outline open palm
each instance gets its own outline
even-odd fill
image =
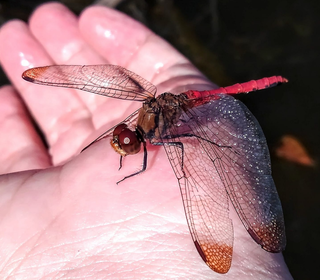
[[[28,25],[19,21],[11,21],[0,29],[0,61],[17,92],[11,87],[7,86],[0,89],[0,163],[1,173],[5,175],[0,176],[0,233],[0,275],[4,278],[21,279],[62,278],[121,279],[190,279],[223,278],[268,279],[290,279],[290,275],[285,265],[281,254],[271,254],[264,251],[251,239],[234,213],[230,214],[234,221],[235,235],[233,264],[229,272],[223,276],[215,273],[209,269],[198,255],[188,231],[177,181],[162,148],[148,147],[148,168],[146,172],[116,185],[117,181],[141,168],[143,153],[125,159],[123,168],[118,172],[119,156],[113,151],[107,140],[102,140],[79,155],[79,151],[97,136],[123,119],[140,106],[139,102],[127,102],[68,89],[37,86],[21,80],[21,73],[31,67],[55,64],[76,64],[83,65],[112,63],[130,69],[156,85],[159,92],[183,90],[192,86],[200,90],[213,87],[190,62],[164,41],[139,23],[116,11],[101,7],[90,7],[78,19],[61,4],[51,3],[42,6],[35,11]],[[48,144],[48,150],[43,144],[30,118],[30,113],[42,131]]]

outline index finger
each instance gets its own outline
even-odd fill
[[[108,8],[104,8],[97,6],[92,6],[83,11],[79,19],[79,27],[80,31],[89,44],[103,57],[112,64],[120,65],[138,74],[156,85],[159,93],[173,89],[182,85],[191,84],[208,84],[212,85],[203,75],[200,71],[193,66],[190,61],[163,39],[155,34],[142,24],[119,12]]]

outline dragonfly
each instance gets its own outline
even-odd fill
[[[268,252],[277,253],[285,249],[286,241],[284,221],[281,203],[271,174],[270,157],[265,137],[256,119],[242,102],[235,99],[233,95],[264,89],[289,81],[281,76],[274,76],[210,90],[199,91],[191,90],[178,94],[166,92],[156,96],[156,87],[151,83],[140,76],[120,66],[108,65],[56,65],[32,68],[22,74],[23,79],[36,84],[77,89],[113,98],[142,102],[142,107],[118,124],[101,135],[84,149],[105,138],[110,138],[110,143],[114,150],[120,154],[120,169],[123,157],[136,154],[143,148],[143,162],[141,170],[125,177],[120,182],[145,171],[147,167],[147,143],[163,146],[179,184],[186,217],[190,232],[196,248],[204,262],[214,271],[220,273],[227,273],[231,267],[234,237],[232,220],[229,216],[229,203],[233,206],[246,230],[255,242]]]

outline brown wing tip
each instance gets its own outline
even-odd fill
[[[30,76],[29,77],[28,70],[24,72],[23,71],[22,77],[23,79],[30,82],[34,82],[36,80]]]
[[[22,73],[22,78],[27,81],[31,82],[35,82],[43,73],[44,72],[45,72],[48,67],[49,66],[43,66],[45,67],[40,67],[32,68],[27,70]]]
[[[248,229],[247,230],[250,235],[256,243],[260,245],[265,251],[267,251],[271,253],[279,253],[283,251],[284,251],[286,244],[286,238],[284,230],[282,227],[277,227],[273,229],[275,230],[270,233],[268,229],[260,227],[256,232],[255,230],[250,228]]]
[[[203,261],[207,263],[207,259],[205,254],[201,248],[201,247],[198,242],[197,240],[195,241],[194,242],[195,246],[199,254],[203,260]]]
[[[231,266],[232,254],[232,250],[233,250],[232,246],[225,245],[221,244],[202,244],[201,246],[197,240],[194,243],[197,250],[201,257],[208,266],[214,271],[218,273],[224,274],[228,272]]]

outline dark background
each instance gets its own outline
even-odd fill
[[[169,41],[203,71],[212,81],[221,86],[274,75],[281,75],[289,79],[289,83],[280,87],[240,97],[258,119],[265,133],[271,153],[273,174],[283,206],[286,224],[287,244],[284,256],[294,279],[316,279],[318,275],[318,263],[320,251],[320,234],[319,217],[320,187],[319,164],[320,150],[318,146],[320,142],[320,114],[319,69],[320,55],[319,51],[320,41],[319,30],[320,4],[319,0],[293,0],[289,1],[275,0],[266,1],[246,0],[225,0],[221,1],[199,0],[188,1],[182,0],[128,0],[119,2],[116,8],[141,21],[155,32]],[[298,164],[277,157],[275,152],[283,135],[291,135],[297,138],[305,147],[315,163],[312,167]],[[0,24],[12,18],[27,19],[36,6],[48,1],[0,0]],[[109,1],[69,0],[61,1],[77,14],[87,5]],[[8,83],[0,68],[0,85]]]

